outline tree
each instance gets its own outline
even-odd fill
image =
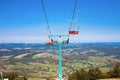
[[[70,75],[69,74],[68,80],[90,80],[88,78],[87,71],[86,71],[83,69],[79,70],[77,70],[73,73]]]
[[[95,70],[96,78],[97,79],[101,79],[102,78],[102,74],[101,70],[97,67],[93,70]]]
[[[100,69],[96,67],[96,68],[89,69],[88,74],[89,80],[97,80],[101,78],[102,78],[102,73]]]
[[[98,67],[89,69],[88,71],[83,70],[85,69],[77,70],[70,75],[69,74],[68,80],[98,80],[102,78],[120,78],[120,63],[116,63],[118,64],[115,64],[115,66],[107,72],[102,73],[100,69]]]
[[[120,76],[120,63],[119,63],[115,64],[115,65],[111,71],[109,71],[109,74],[111,78],[119,78]]]
[[[9,78],[9,80],[16,80],[14,79],[18,78],[18,74],[15,72],[8,72],[4,73],[4,78]]]
[[[92,69],[89,69],[88,74],[89,80],[96,80],[96,76],[95,78],[96,74],[95,76],[95,71],[92,67]]]

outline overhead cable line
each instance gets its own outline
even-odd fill
[[[77,4],[77,0],[75,0],[75,2],[73,12],[71,22],[71,26],[72,26],[75,14],[75,12]]]
[[[51,31],[49,25],[47,16],[44,4],[43,0],[41,0],[42,5],[45,17],[47,25],[47,29],[49,33],[49,35],[51,35]],[[50,38],[50,37],[49,36],[49,38]]]
[[[77,35],[79,33],[78,29],[79,31],[79,26],[77,27],[76,23],[78,22],[75,20],[78,20],[74,18],[76,17],[77,19],[76,13],[77,1],[78,0],[73,0],[75,1],[73,9],[72,17],[71,22],[69,28],[69,35]]]

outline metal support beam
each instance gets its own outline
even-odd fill
[[[58,63],[59,61],[58,66],[58,80],[62,80],[62,48],[61,50],[62,43],[60,42],[58,43],[59,47],[59,56]]]

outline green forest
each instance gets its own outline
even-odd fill
[[[118,64],[115,64],[113,68],[106,72],[102,71],[97,67],[95,68],[91,68],[88,70],[83,69],[79,70],[77,70],[71,74],[69,75],[68,80],[97,80],[102,79],[115,78],[120,78],[120,63],[116,63]]]

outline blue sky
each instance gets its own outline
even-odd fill
[[[37,42],[44,42],[48,40],[46,31],[46,27],[47,27],[40,0],[0,0],[0,42],[28,42],[32,43]],[[106,41],[113,42],[120,41],[120,36],[119,38],[120,32],[120,0],[78,0],[77,6],[78,18],[78,24],[80,27],[80,31],[79,35],[75,36],[70,36],[70,40],[72,41],[87,42],[108,42]],[[68,30],[68,26],[70,25],[74,3],[74,0],[44,0],[44,2],[51,30],[53,34],[67,34]]]

